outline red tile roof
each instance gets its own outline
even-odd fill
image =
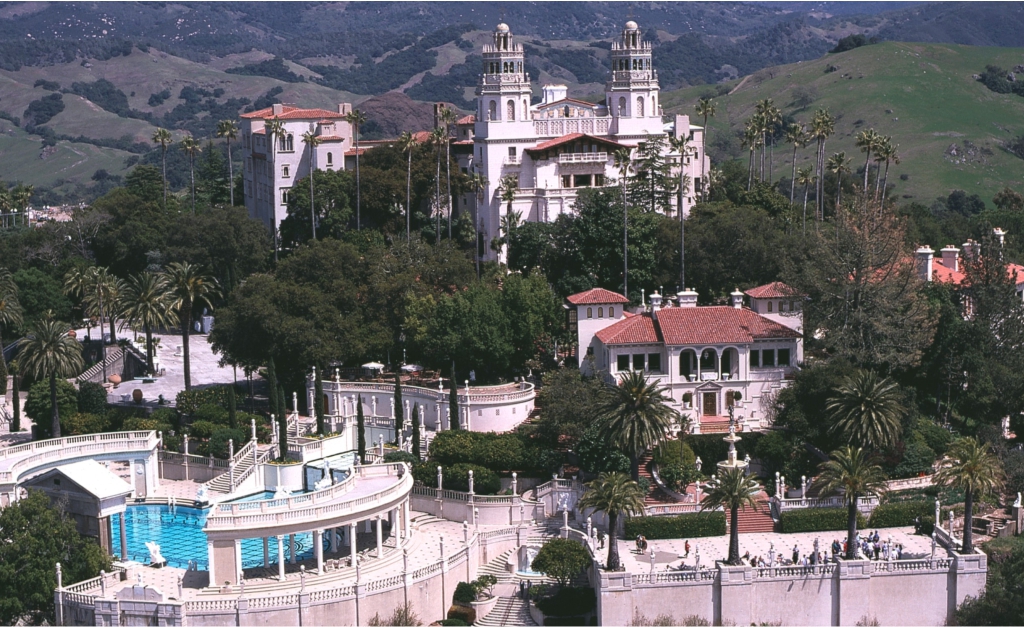
[[[954,285],[961,285],[966,281],[967,276],[964,270],[965,261],[961,255],[958,261],[958,270],[954,270],[945,266],[939,256],[932,259],[933,275],[933,280],[937,282],[950,283]],[[1024,266],[1017,264],[1007,264],[1007,273],[1017,286],[1024,282]]]
[[[640,344],[660,343],[662,340],[651,317],[647,315],[637,315],[622,320],[600,331],[596,334],[602,343],[607,345]]]
[[[777,338],[798,338],[802,335],[787,327],[747,309],[739,309],[727,306],[708,306],[704,307],[678,307],[662,309],[658,313],[658,324],[667,345],[700,344],[748,343],[756,339]]]
[[[525,149],[528,152],[537,152],[549,149],[582,138],[617,148],[628,146],[603,138],[581,133],[572,133],[550,140],[541,143],[534,147]]]
[[[628,299],[622,295],[603,288],[595,288],[590,290],[568,296],[567,299],[570,303],[575,305],[598,304],[606,304],[629,303]]]
[[[240,115],[244,119],[269,119],[278,118],[283,120],[294,119],[315,119],[319,120],[328,119],[336,120],[345,118],[345,115],[334,111],[318,108],[304,109],[287,105],[283,105],[281,113],[275,115],[272,107]]]
[[[476,120],[475,115],[468,115],[458,119],[455,123],[459,125],[475,123]]]
[[[753,298],[786,298],[798,295],[795,289],[780,281],[752,288],[743,293]]]

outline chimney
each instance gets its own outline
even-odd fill
[[[340,115],[347,115],[352,112],[352,107],[351,103],[339,103],[337,108]]]
[[[698,293],[696,291],[684,289],[677,294],[679,305],[679,307],[688,307],[693,308],[697,306]]]
[[[674,118],[674,136],[678,139],[689,134],[690,130],[690,119],[688,115],[680,115],[676,114]]]
[[[928,245],[917,248],[916,255],[916,260],[917,272],[920,279],[927,282],[932,282],[932,261],[934,256],[934,252]]]
[[[980,256],[980,244],[972,239],[968,239],[967,242],[963,243],[962,247],[965,259],[971,261],[976,261]]]
[[[658,311],[662,308],[662,296],[658,291],[654,291],[649,296],[651,312],[656,316]]]
[[[1001,249],[1004,245],[1006,232],[1001,228],[993,228],[993,234],[997,240]]]
[[[279,103],[272,104],[272,112],[274,116],[280,116],[283,112],[283,104]]]
[[[568,93],[567,86],[563,84],[547,84],[542,86],[542,91],[543,97],[542,104],[548,104],[566,99]]]
[[[958,262],[960,250],[951,244],[940,250],[941,256],[941,262],[943,266],[955,272],[958,271]]]
[[[733,290],[735,291],[730,294],[732,307],[736,309],[741,309],[743,305],[744,294],[736,288]]]

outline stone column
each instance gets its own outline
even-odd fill
[[[410,508],[409,500],[407,498],[403,503],[403,513],[404,533],[406,539],[411,538],[411,531]]]
[[[330,550],[332,554],[337,554],[338,550],[338,533],[337,529],[333,528],[329,530],[330,536],[329,535],[331,544],[330,546]]]
[[[317,562],[317,570],[318,574],[324,574],[323,551],[323,530],[314,530],[312,534],[314,545],[314,551]]]
[[[263,552],[263,556],[264,568],[269,568],[269,540],[266,536],[262,538]]]
[[[277,545],[278,578],[280,582],[285,580],[285,564],[284,540],[282,535],[276,535]]]
[[[208,561],[208,585],[211,587],[217,587],[217,582],[215,570],[214,550],[212,541],[207,541]]]
[[[293,565],[296,563],[295,544],[295,538],[294,534],[289,534],[289,563]]]
[[[379,558],[383,557],[383,539],[382,522],[382,518],[379,514],[376,518],[376,529],[377,551],[377,557]]]
[[[127,561],[128,557],[126,531],[126,522],[127,510],[119,515],[120,546],[121,561]]]
[[[351,522],[349,529],[349,541],[351,560],[353,566],[356,565],[358,549],[358,539],[357,522]]]

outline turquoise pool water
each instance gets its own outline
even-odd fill
[[[209,509],[199,509],[179,506],[174,508],[164,505],[129,505],[125,515],[128,559],[144,563],[149,563],[149,551],[145,545],[146,542],[157,542],[170,567],[187,568],[190,560],[195,562],[199,570],[208,570],[208,552],[206,535],[202,532]],[[263,544],[260,538],[242,540],[242,568],[263,567]],[[315,559],[311,532],[295,535],[296,561]],[[120,551],[120,515],[113,515],[112,520],[112,542],[115,552]],[[277,564],[277,542],[272,537],[269,543],[270,565]],[[289,545],[285,538],[285,554],[287,559]]]

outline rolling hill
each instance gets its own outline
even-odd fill
[[[825,144],[828,154],[844,150],[855,168],[863,167],[863,155],[855,145],[855,134],[868,128],[893,137],[899,148],[902,163],[892,167],[889,179],[901,199],[929,203],[957,188],[980,196],[988,202],[1003,186],[1024,187],[1024,161],[1005,150],[1004,144],[1024,132],[1024,96],[994,93],[972,77],[990,64],[1011,68],[1024,62],[1024,49],[886,42],[803,62],[765,69],[728,85],[730,93],[716,97],[718,115],[709,122],[713,156],[747,158],[736,136],[760,99],[772,98],[784,114],[806,123],[817,108],[826,107],[837,117],[836,132]],[[693,87],[663,94],[665,113],[676,112],[693,115],[696,99],[708,93],[708,87]],[[792,146],[782,143],[775,151],[775,179],[791,173]],[[814,166],[814,145],[798,151],[797,167]]]

